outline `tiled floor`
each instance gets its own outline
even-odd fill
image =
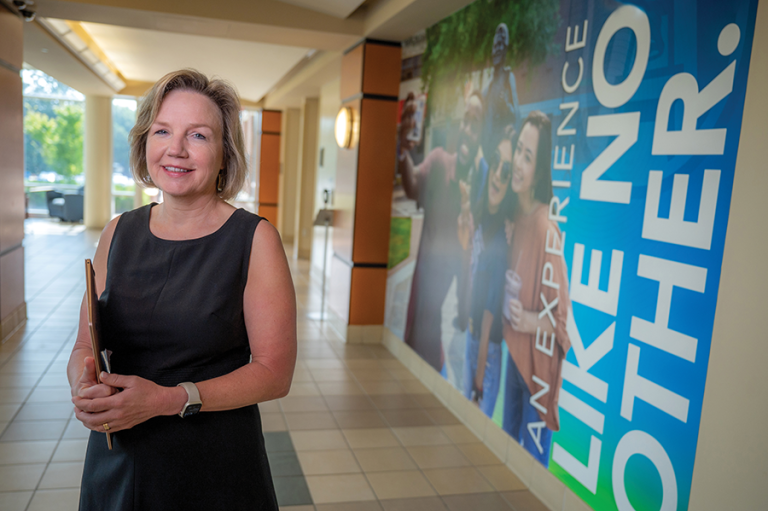
[[[546,509],[503,464],[382,346],[346,345],[326,326],[306,317],[320,307],[319,283],[309,278],[308,263],[301,261],[291,263],[299,307],[299,356],[291,393],[285,398],[260,405],[268,451],[281,509],[296,511],[433,511],[494,510],[542,511]],[[76,510],[87,432],[73,417],[65,371],[66,362],[74,340],[78,309],[83,295],[83,258],[92,256],[98,235],[81,227],[29,219],[26,228],[26,293],[29,320],[24,330],[0,346],[0,510]]]

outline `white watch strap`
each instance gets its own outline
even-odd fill
[[[183,414],[184,410],[191,404],[202,404],[200,397],[199,391],[195,384],[191,382],[183,382],[177,385],[184,388],[188,395],[188,399],[181,411],[180,414]]]

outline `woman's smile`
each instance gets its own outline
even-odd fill
[[[163,166],[164,169],[169,172],[178,174],[179,173],[187,173],[192,171],[192,169],[188,169],[172,166]]]

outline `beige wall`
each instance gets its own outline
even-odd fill
[[[111,220],[112,208],[112,144],[112,97],[87,95],[85,102],[84,139],[84,172],[85,176],[84,223],[86,227],[91,228],[101,229]]]
[[[336,79],[322,86],[319,102],[318,162],[316,175],[315,196],[315,215],[323,206],[323,189],[335,190],[336,182],[336,168],[338,149],[334,133],[335,119],[341,105],[340,92],[340,80]],[[323,259],[324,227],[315,227],[313,240],[312,263],[313,270],[322,271]],[[327,254],[328,262],[327,274],[330,275],[330,259],[333,253],[331,243],[329,241]],[[319,154],[323,151],[323,166],[320,165]],[[333,209],[333,196],[331,193],[331,202],[328,207]],[[332,228],[329,228],[329,240],[332,238]]]
[[[314,202],[315,194],[315,176],[317,163],[319,98],[305,98],[301,113],[301,145],[299,169],[296,214],[294,244],[294,258],[309,259],[312,251],[313,225],[315,206]]]
[[[765,148],[768,137],[768,100],[765,96],[768,84],[768,4],[764,0],[759,4],[735,176],[711,350],[692,485],[690,510],[755,510],[768,508],[768,436],[762,431],[768,424],[768,405],[763,378],[768,357],[768,344],[762,322],[765,311],[768,272],[765,255],[768,251],[765,214],[765,192],[768,188],[768,161]]]
[[[300,126],[301,111],[296,108],[288,108],[283,111],[282,122],[281,182],[279,214],[279,229],[284,243],[293,243],[295,235],[295,227],[299,160],[300,156],[300,143],[301,139]]]

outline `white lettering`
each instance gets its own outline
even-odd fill
[[[579,102],[571,102],[567,103],[563,103],[558,106],[561,111],[565,109],[571,109],[558,127],[557,132],[557,136],[567,136],[576,135],[576,128],[565,128],[568,124],[573,116],[579,108]]]
[[[571,278],[571,290],[570,295],[572,300],[616,317],[620,291],[621,275],[623,264],[623,251],[612,250],[608,287],[607,291],[602,291],[598,288],[602,263],[602,252],[593,248],[591,252],[591,259],[587,286],[582,284],[582,272],[585,246],[575,242],[574,247],[573,266]]]
[[[552,229],[548,229],[546,233],[545,244],[545,253],[563,257],[563,254],[566,232],[562,232],[562,237],[558,239],[557,233]],[[553,235],[552,243],[550,246],[550,231]],[[559,241],[559,249],[555,245],[555,241]]]
[[[539,313],[538,318],[540,319],[546,315],[547,315],[553,327],[556,327],[556,321],[553,316],[551,312],[557,305],[559,301],[559,297],[555,297],[555,299],[550,303],[547,302],[545,297],[543,293],[540,293],[540,298],[544,307],[544,309]]]
[[[543,452],[543,448],[541,444],[541,433],[542,429],[546,427],[546,423],[543,421],[538,421],[536,422],[528,423],[527,428],[530,435],[533,439],[538,451],[541,455]]]
[[[574,35],[572,40],[571,38],[571,26],[567,27],[565,47],[565,51],[568,52],[578,49],[583,48],[586,44],[586,40],[588,28],[588,20],[585,20],[583,24],[583,31],[581,40],[578,40],[579,34],[579,26],[575,24],[573,33]]]
[[[596,493],[600,459],[601,447],[601,440],[591,435],[590,440],[589,456],[587,465],[583,464],[561,446],[557,443],[553,443],[552,459],[575,478],[580,483],[592,493]]]
[[[575,145],[571,143],[570,152],[570,160],[566,162],[566,157],[567,155],[565,146],[562,149],[562,153],[560,153],[560,157],[558,160],[558,156],[560,148],[559,146],[555,146],[553,166],[553,169],[558,170],[570,170],[573,168]]]
[[[562,212],[569,203],[569,197],[566,197],[564,201],[561,202],[557,196],[553,195],[552,199],[550,200],[549,209],[548,219],[560,223],[567,223],[567,217],[561,215]]]
[[[554,268],[551,262],[545,262],[542,272],[542,284],[546,286],[554,289],[559,290],[560,284],[554,281]]]
[[[638,276],[660,282],[659,286],[655,317],[653,322],[635,317],[631,318],[630,336],[647,344],[684,359],[690,362],[695,362],[697,349],[697,339],[672,330],[668,328],[673,288],[678,287],[703,293],[705,289],[707,269],[685,264],[644,255],[640,255],[638,266]]]
[[[633,146],[637,140],[639,127],[640,115],[639,111],[630,113],[614,114],[599,116],[590,116],[588,120],[587,137],[610,136],[617,136],[609,145],[583,172],[580,193],[580,198],[587,200],[628,204],[630,201],[632,182],[599,180],[601,176]]]
[[[537,327],[536,335],[535,344],[536,349],[544,353],[550,357],[552,357],[554,349],[555,341],[555,333],[553,332],[550,337],[549,344],[547,346],[547,335],[546,330],[541,337],[541,329]]]
[[[563,388],[561,388],[558,400],[558,404],[560,408],[566,411],[598,433],[603,435],[604,423],[604,415],[585,403],[583,401],[571,394]]]
[[[570,363],[564,359],[562,369],[562,376],[564,380],[570,382],[602,402],[607,402],[608,384],[591,374],[585,369]]]
[[[689,405],[689,400],[645,378],[641,377],[638,373],[640,350],[639,346],[629,343],[620,415],[632,422],[634,402],[635,398],[638,398],[686,424]]]
[[[529,402],[531,405],[543,414],[547,415],[547,409],[542,405],[537,400],[549,392],[550,388],[549,384],[545,382],[535,375],[532,375],[533,382],[542,387],[538,392],[530,397]]]
[[[727,129],[697,129],[697,120],[715,105],[732,92],[736,62],[734,61],[699,93],[697,78],[687,73],[679,73],[668,80],[661,93],[657,108],[652,151],[652,155],[723,155]],[[668,131],[669,114],[672,106],[677,100],[682,100],[684,107],[682,130]]]
[[[619,511],[636,511],[629,501],[625,486],[625,472],[628,460],[634,455],[639,454],[651,461],[658,472],[662,483],[662,499],[660,511],[675,511],[678,507],[678,494],[674,469],[669,457],[661,444],[646,432],[635,430],[625,434],[617,445],[612,466],[612,484],[615,501]]]
[[[563,67],[561,81],[563,89],[566,93],[572,93],[576,91],[579,86],[582,80],[583,76],[583,57],[578,58],[579,71],[577,79],[574,84],[568,84],[566,79],[566,75],[569,65],[567,61],[565,62]]]
[[[615,322],[611,323],[589,346],[588,348],[584,348],[580,335],[571,314],[569,314],[567,325],[567,329],[574,353],[580,368],[587,371],[612,350],[613,346],[615,330]]]
[[[687,195],[689,175],[677,174],[674,177],[669,219],[658,218],[658,213],[663,173],[659,171],[650,171],[649,176],[643,225],[642,237],[679,245],[687,246],[709,250],[711,245],[720,177],[720,170],[705,170],[697,222],[690,222],[683,219]]]
[[[594,52],[592,73],[594,92],[599,102],[605,107],[614,108],[620,107],[629,101],[640,85],[647,66],[650,48],[651,34],[647,15],[640,8],[630,5],[624,5],[613,12],[606,21],[599,33]],[[624,81],[615,85],[610,84],[604,75],[604,65],[606,50],[611,39],[617,32],[625,28],[629,28],[634,32],[636,43],[636,52],[632,69]]]

